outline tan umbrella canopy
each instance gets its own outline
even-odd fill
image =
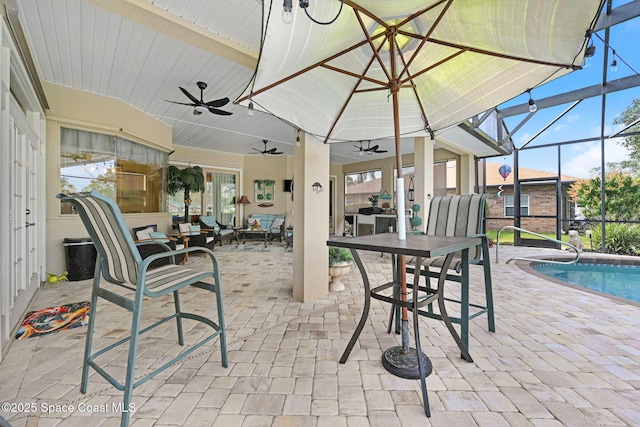
[[[319,25],[311,21],[296,3],[293,8],[293,23],[286,25],[280,18],[280,2],[265,7],[266,32],[255,81],[245,93],[243,104],[248,105],[250,96],[254,106],[284,119],[307,132],[334,141],[354,141],[395,137],[394,107],[390,94],[397,88],[401,134],[410,135],[429,135],[429,130],[437,132],[497,105],[543,83],[579,68],[588,37],[587,33],[594,25],[603,0],[407,0],[399,1],[377,0],[311,0],[306,12],[317,20],[327,20],[341,13],[331,25]]]
[[[402,0],[311,0],[306,10],[293,1],[292,22],[286,25],[281,18],[280,2],[264,2],[264,40],[254,80],[239,100],[241,104],[278,116],[307,133],[315,135],[327,142],[354,141],[396,138],[397,171],[401,171],[400,136],[430,136],[553,79],[580,68],[589,36],[604,0]],[[398,212],[404,212],[403,188],[398,188]],[[398,217],[399,238],[404,238],[404,215]],[[319,21],[334,21],[328,25],[317,24],[308,15]]]

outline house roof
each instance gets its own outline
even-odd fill
[[[514,175],[512,171],[505,179],[500,175],[499,170],[501,163],[486,162],[486,182],[488,187],[503,185],[514,185]],[[520,181],[521,180],[535,178],[555,178],[557,174],[549,172],[525,168],[520,167],[518,171]],[[573,182],[578,180],[581,178],[567,175],[561,175],[561,182],[566,183]],[[513,169],[513,165],[508,164]],[[448,178],[448,184],[449,186],[449,175]]]

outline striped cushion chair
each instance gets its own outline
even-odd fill
[[[481,237],[481,244],[469,250],[469,263],[482,265],[484,274],[484,282],[485,304],[478,304],[446,298],[444,300],[461,303],[463,307],[470,307],[475,309],[475,313],[470,313],[469,320],[486,312],[488,323],[488,331],[495,332],[495,326],[488,240],[484,231],[484,217],[486,205],[486,194],[480,195],[473,195],[461,195],[434,197],[430,203],[429,215],[426,225],[425,234],[437,236],[472,237]],[[439,291],[444,295],[444,290],[433,289],[429,282],[429,278],[438,278],[446,257],[424,258],[419,269],[421,275],[426,277],[426,286],[418,288],[426,292],[425,297]],[[449,272],[446,276],[446,280],[461,282],[461,268],[462,264],[461,253],[456,253],[449,267]],[[449,322],[460,323],[460,318],[451,317],[446,313],[435,313],[430,303],[427,310],[418,310],[421,315],[443,320],[443,316],[447,316],[447,326],[450,326]],[[406,271],[413,274],[416,268],[414,260],[409,258]],[[465,359],[470,361],[471,357],[466,350],[468,343],[464,343],[463,355]]]
[[[96,248],[98,254],[93,285],[90,316],[85,347],[81,385],[81,393],[86,393],[90,366],[120,391],[124,391],[123,408],[121,426],[128,426],[130,413],[126,410],[131,402],[133,389],[142,384],[212,339],[219,337],[222,365],[227,368],[228,362],[220,274],[216,257],[211,250],[201,247],[196,247],[153,254],[143,260],[126,226],[120,210],[113,200],[97,192],[87,193],[58,194],[57,198],[70,203],[76,208]],[[201,338],[178,355],[136,381],[134,376],[139,336],[172,319],[176,319],[178,344],[184,345],[182,318],[205,324],[212,329],[212,333],[205,333],[197,327],[192,328]],[[99,296],[132,312],[131,335],[92,353],[92,340],[96,323],[97,303]],[[217,312],[217,322],[198,314],[183,312],[180,307],[179,290],[192,286],[214,292],[216,303],[211,312]],[[160,297],[173,293],[175,312],[141,330],[141,321],[143,306],[152,305],[153,301],[146,301],[146,297],[151,298]],[[176,265],[172,263],[153,269],[149,269],[151,263],[156,260],[194,251],[204,252],[211,259],[211,269],[199,270]],[[109,358],[103,358],[102,367],[95,361],[99,356],[125,343],[129,343],[125,382],[120,382],[108,373],[106,368]],[[109,312],[105,311],[100,314],[105,317],[104,322],[108,323]],[[157,305],[148,319],[156,319]],[[120,286],[104,287],[103,281]],[[155,304],[165,305],[166,300]],[[164,336],[162,332],[155,337]],[[131,290],[135,293],[132,299]]]

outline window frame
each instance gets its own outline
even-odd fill
[[[515,195],[504,195],[503,198],[503,211],[504,217],[508,217],[513,218],[515,213]],[[520,217],[529,216],[530,212],[530,199],[529,195],[524,195],[520,194]],[[511,209],[511,215],[508,214],[508,209]],[[507,202],[510,201],[510,203]]]

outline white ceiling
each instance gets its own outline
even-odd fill
[[[296,135],[292,127],[276,118],[259,112],[249,117],[246,108],[230,103],[220,109],[232,112],[231,117],[205,113],[196,117],[190,107],[170,103],[165,101],[190,102],[179,89],[180,85],[199,98],[198,80],[209,84],[204,93],[204,101],[227,97],[233,101],[241,94],[252,77],[261,36],[262,2],[257,0],[21,0],[13,4],[18,10],[20,20],[38,75],[41,80],[119,99],[170,125],[173,130],[174,145],[216,150],[246,155],[255,148],[263,149],[262,139],[270,140],[269,145],[291,156]],[[352,143],[331,145],[331,163],[344,164],[362,161]],[[370,155],[367,160],[395,155],[392,141],[375,141],[389,153]],[[413,152],[412,139],[402,140],[402,153]],[[272,3],[275,7],[283,6],[279,0]]]

